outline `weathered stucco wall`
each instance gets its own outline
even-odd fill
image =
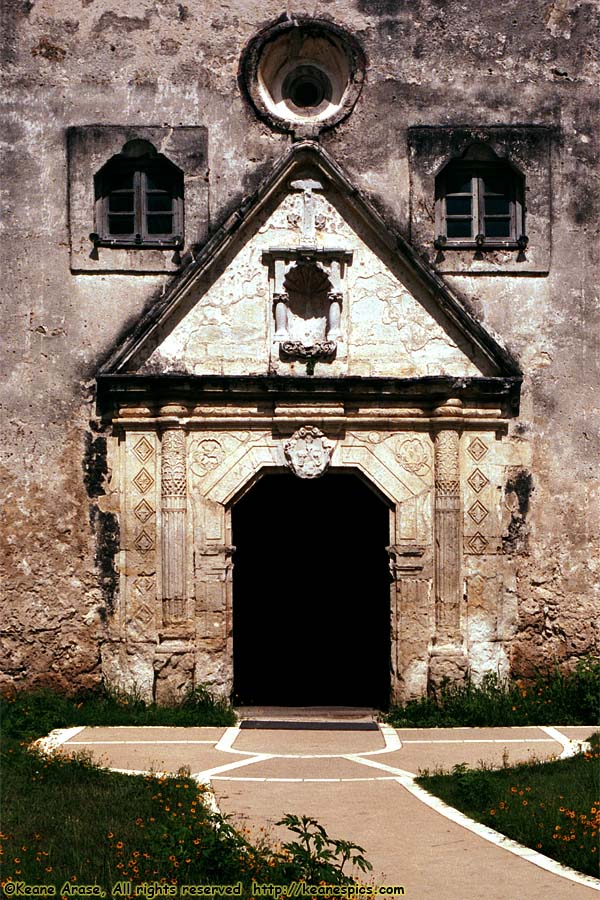
[[[4,281],[2,332],[6,339],[2,377],[4,438],[2,447],[4,595],[2,668],[5,682],[76,687],[100,680],[100,652],[117,587],[118,522],[108,503],[103,433],[94,422],[94,376],[101,361],[170,283],[168,275],[71,273],[66,128],[76,125],[206,126],[208,134],[208,225],[186,239],[201,242],[250,193],[291,142],[259,121],[240,93],[236,77],[243,47],[256,32],[285,11],[272,0],[226,4],[213,0],[132,4],[117,0],[2,0],[1,17],[4,35],[6,209],[2,242]],[[597,31],[597,3],[572,0],[509,2],[495,6],[424,0],[403,4],[381,0],[319,0],[290,7],[291,12],[330,19],[353,33],[366,49],[367,79],[351,117],[322,136],[322,143],[386,219],[433,261],[436,257],[422,225],[411,232],[411,188],[408,131],[410,126],[483,126],[529,124],[552,126],[549,181],[551,231],[547,274],[476,272],[445,276],[487,328],[500,336],[520,362],[524,376],[520,417],[511,426],[511,442],[523,444],[523,463],[505,484],[505,552],[514,558],[517,630],[510,661],[514,673],[527,674],[554,661],[571,665],[594,647],[598,595],[598,372],[597,333],[598,200],[597,73],[590,36]]]

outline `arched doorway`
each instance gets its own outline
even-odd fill
[[[235,504],[232,514],[233,542],[235,546],[233,584],[234,696],[236,703],[272,705],[339,705],[385,707],[390,699],[390,583],[386,547],[389,542],[389,508],[357,475],[333,472],[314,480],[301,479],[289,473],[266,474]]]

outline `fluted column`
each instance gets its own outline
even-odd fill
[[[161,493],[162,527],[161,547],[162,559],[162,592],[163,624],[167,625],[184,621],[186,617],[186,521],[187,501],[186,478],[185,432],[180,429],[168,429],[163,432],[162,440]]]

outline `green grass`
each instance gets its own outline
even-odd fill
[[[65,895],[64,885],[98,884],[108,895],[116,882],[182,884],[241,884],[245,898],[252,894],[252,881],[284,884],[304,878],[322,877],[329,883],[351,882],[343,867],[352,863],[365,871],[370,867],[358,846],[329,838],[317,822],[288,814],[284,822],[298,838],[277,847],[270,846],[260,831],[235,830],[224,816],[213,813],[204,801],[204,789],[189,777],[189,771],[181,770],[177,776],[129,776],[103,770],[82,754],[73,758],[58,752],[47,755],[30,746],[30,741],[56,728],[74,724],[181,725],[229,725],[235,720],[229,705],[213,700],[205,691],[198,691],[179,707],[168,709],[151,706],[130,698],[104,694],[69,699],[44,691],[12,695],[1,701],[2,830],[0,834],[0,886],[9,881],[56,886],[57,896]]]
[[[464,686],[445,686],[437,697],[425,697],[391,709],[386,717],[386,721],[396,727],[481,727],[539,725],[587,725],[596,726],[600,724],[600,661],[593,659],[582,660],[572,673],[565,674],[557,670],[537,677],[531,684],[518,680],[501,680],[492,674],[486,675],[478,686],[468,681]]]
[[[134,696],[101,690],[68,697],[45,690],[12,693],[0,699],[0,716],[3,732],[25,739],[31,739],[48,733],[55,728],[79,725],[114,726],[122,725],[141,726],[224,726],[236,724],[235,713],[227,701],[213,697],[205,688],[199,687],[193,691],[177,706],[165,707],[149,704]]]
[[[568,759],[539,763],[529,763],[494,771],[488,768],[470,769],[464,764],[455,766],[451,772],[420,776],[416,783],[472,818],[533,849],[581,872],[598,877],[599,873],[598,853],[600,826],[600,732],[592,737],[592,750]]]

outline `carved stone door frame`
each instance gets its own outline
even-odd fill
[[[102,653],[106,679],[162,702],[181,695],[197,682],[227,696],[232,688],[233,664],[231,574],[232,570],[231,507],[264,471],[289,469],[300,477],[314,478],[329,468],[358,473],[390,505],[391,639],[392,700],[405,700],[438,688],[443,679],[462,680],[468,671],[469,653],[465,617],[465,586],[469,579],[487,577],[479,564],[466,566],[466,559],[496,552],[500,525],[492,506],[497,502],[500,469],[490,448],[508,426],[502,409],[452,396],[434,408],[423,402],[409,407],[404,399],[383,402],[375,396],[355,412],[346,385],[340,399],[305,398],[293,403],[285,392],[264,412],[245,396],[236,400],[235,393],[201,402],[121,403],[113,417],[112,460],[121,527],[120,594]]]

